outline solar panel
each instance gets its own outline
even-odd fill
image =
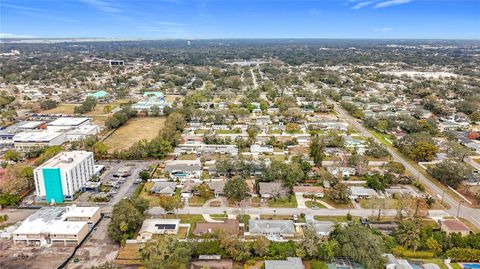
[[[172,230],[176,228],[176,224],[155,224],[155,227],[160,230]]]

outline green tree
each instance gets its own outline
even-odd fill
[[[358,223],[351,223],[347,225],[337,225],[331,235],[334,240],[338,242],[338,250],[335,255],[347,257],[364,265],[368,269],[383,268],[384,261],[381,256],[384,252],[384,244],[381,236],[374,234],[370,229],[365,227]]]
[[[415,251],[419,248],[421,243],[420,238],[420,226],[418,222],[409,220],[407,221],[402,221],[399,225],[395,233],[395,236],[400,245],[407,249]]]
[[[101,159],[107,155],[108,153],[109,148],[105,143],[98,141],[93,146],[93,151],[97,158]]]
[[[324,146],[322,142],[320,140],[318,136],[319,135],[317,135],[313,137],[311,142],[310,145],[310,157],[312,157],[314,162],[315,166],[320,167],[325,156],[324,151]]]
[[[20,152],[14,150],[10,150],[4,153],[4,159],[8,161],[11,161],[16,162],[20,161],[22,157]]]
[[[244,179],[237,177],[227,181],[224,188],[224,192],[227,199],[233,202],[238,203],[244,200],[248,197],[249,197],[249,190],[247,185]]]
[[[467,165],[462,162],[447,159],[428,168],[427,171],[429,174],[443,183],[455,188],[463,181],[466,180],[473,170]]]
[[[147,208],[145,199],[139,198],[130,198],[128,199],[123,199],[114,206],[113,208],[111,221],[108,228],[108,233],[111,239],[118,242],[121,242],[125,240],[134,236],[134,233],[139,225],[143,222],[143,213]]]

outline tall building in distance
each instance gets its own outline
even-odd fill
[[[75,193],[80,190],[83,185],[94,175],[95,171],[93,153],[85,151],[71,151],[67,152],[61,152],[34,170],[34,178],[36,193],[37,196],[43,198],[49,203],[60,203],[66,200],[73,200]]]

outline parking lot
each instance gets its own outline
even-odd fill
[[[122,198],[131,196],[140,182],[139,175],[140,172],[147,169],[152,162],[144,161],[101,161],[96,164],[105,165],[105,169],[99,178],[98,182],[102,185],[101,190],[106,191],[104,192],[86,191],[79,196],[78,201],[81,205],[88,205],[97,204],[102,206],[102,213],[109,213],[113,205],[119,202]],[[101,197],[97,200],[93,199],[96,197]]]

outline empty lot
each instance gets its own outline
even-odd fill
[[[112,135],[107,138],[104,142],[109,148],[109,152],[113,152],[116,150],[123,150],[127,149],[135,143],[143,139],[150,140],[156,137],[158,133],[163,126],[165,118],[161,117],[147,117],[143,118],[135,118],[131,119],[124,125],[115,131]]]

